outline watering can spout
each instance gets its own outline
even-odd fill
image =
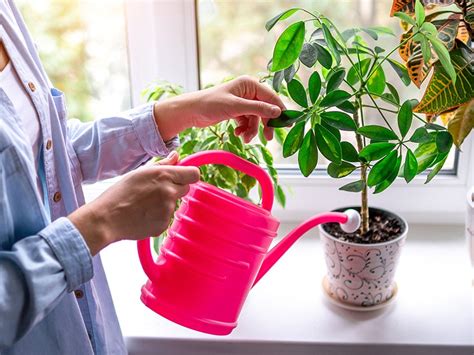
[[[309,230],[320,224],[325,223],[336,222],[340,223],[341,227],[345,232],[350,233],[355,232],[360,226],[360,216],[357,211],[350,209],[343,213],[337,212],[324,213],[311,218],[301,224],[286,236],[274,247],[270,251],[266,256],[262,264],[252,287],[263,277],[296,241]]]

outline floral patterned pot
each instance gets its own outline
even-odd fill
[[[395,293],[396,287],[394,280],[396,268],[408,231],[408,225],[404,219],[390,212],[379,209],[371,208],[370,211],[379,211],[385,215],[394,217],[399,220],[402,226],[401,235],[391,241],[372,244],[362,244],[342,241],[332,236],[324,229],[324,225],[319,226],[327,267],[327,285],[326,292],[334,299],[345,304],[361,307],[373,307],[389,301]],[[348,208],[343,208],[336,211],[343,211]],[[357,210],[361,208],[349,207]]]

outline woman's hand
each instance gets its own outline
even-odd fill
[[[266,126],[268,120],[279,116],[284,105],[280,98],[267,86],[248,76],[243,76],[229,82],[207,89],[182,95],[171,99],[156,103],[154,111],[155,117],[159,131],[165,141],[170,139],[184,129],[192,127],[207,127],[228,119],[233,119],[237,121],[236,135],[241,135],[245,142],[249,142],[258,132],[258,126],[261,120],[264,125],[264,135],[269,140],[273,138],[273,128]]]
[[[199,181],[199,169],[195,167],[172,166],[178,162],[178,154],[174,151],[169,157],[152,166],[144,166],[128,174],[120,181],[107,190],[95,200],[75,211],[68,217],[80,232],[93,255],[109,244],[124,239],[138,240],[153,235],[159,235],[168,228],[169,222],[174,212],[177,200],[186,195],[189,190],[189,184]]]

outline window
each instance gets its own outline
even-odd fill
[[[388,18],[390,1],[362,0],[320,0],[316,2],[308,0],[249,1],[225,0],[104,0],[99,2],[90,0],[16,0],[38,44],[41,56],[54,83],[67,94],[70,114],[85,120],[142,103],[141,90],[154,80],[163,79],[180,84],[190,91],[211,82],[217,82],[229,75],[254,74],[264,71],[271,54],[276,32],[267,33],[264,28],[265,21],[283,9],[296,6],[315,8],[331,17],[343,27],[356,25],[365,26],[373,24],[393,26],[397,32],[398,21]],[[380,195],[370,195],[370,204],[392,210],[404,216],[411,222],[462,222],[465,210],[465,196],[473,164],[474,147],[472,136],[465,141],[463,153],[457,158],[453,155],[448,170],[451,174],[439,176],[426,186],[422,177],[408,185],[402,180],[395,182],[392,188]],[[286,210],[275,207],[274,214],[283,220],[300,221],[318,212],[338,207],[359,204],[359,195],[337,191],[343,182],[330,179],[323,173],[306,178],[299,174],[289,160],[281,160],[281,180],[289,192]],[[102,192],[111,182],[104,182],[86,188],[86,195],[90,199]],[[55,18],[55,22],[44,18],[45,13]],[[387,37],[383,40],[397,42],[396,38]],[[347,177],[343,183],[349,182],[356,177]],[[416,92],[406,92],[407,97],[413,96]]]
[[[78,118],[84,121],[116,112],[130,107],[130,91],[126,42],[126,33],[123,1],[113,0],[94,1],[90,0],[39,0],[33,1],[17,0],[16,3],[20,10],[39,50],[40,56],[53,84],[66,94],[69,116]]]
[[[267,63],[272,54],[274,44],[279,35],[278,28],[268,33],[263,29],[266,21],[287,8],[298,7],[317,10],[333,20],[343,29],[358,26],[385,26],[393,28],[395,33],[401,33],[398,20],[389,17],[391,1],[359,0],[331,1],[318,1],[316,6],[314,1],[305,0],[291,1],[248,1],[240,2],[221,0],[199,0],[198,5],[198,31],[200,67],[200,81],[202,86],[211,83],[219,83],[223,78],[247,74],[258,76],[266,69]],[[276,158],[277,166],[284,171],[290,173],[298,173],[296,155],[286,159],[281,156],[281,147],[275,142],[271,142],[269,147]],[[415,97],[421,98],[421,92],[413,85],[407,88],[402,84],[395,73],[390,70],[386,70],[387,80],[396,85],[404,95],[405,99]],[[398,45],[399,37],[386,36],[381,38],[377,43],[383,47],[392,48]],[[443,169],[447,173],[455,174],[455,152],[453,149]],[[311,71],[303,67],[299,72],[303,81],[307,81]],[[378,111],[367,109],[367,117],[373,117],[375,122],[379,120]],[[318,162],[322,171],[329,163],[323,156]],[[346,133],[342,140],[356,141],[353,133]],[[388,118],[394,120],[396,116],[388,114]]]

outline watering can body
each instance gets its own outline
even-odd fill
[[[279,222],[270,212],[273,204],[273,190],[272,183],[267,173],[259,167],[228,152],[214,151],[206,151],[186,158],[179,164],[184,165],[224,164],[256,178],[262,188],[262,206],[258,206],[204,182],[193,184],[175,214],[174,222],[169,230],[156,261],[152,257],[149,239],[138,242],[138,252],[143,268],[149,279],[142,288],[141,299],[146,306],[169,320],[195,330],[216,335],[227,335],[236,327],[239,314],[249,292],[252,287],[302,234],[317,224],[326,221],[345,223],[348,217],[342,213],[333,213],[317,216],[301,225],[286,237],[269,252],[270,245],[278,230]]]

